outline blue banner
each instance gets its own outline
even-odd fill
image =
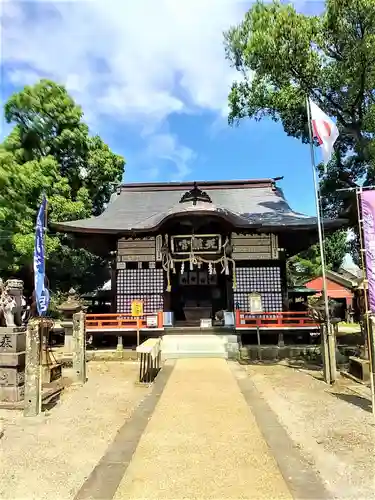
[[[36,225],[35,245],[34,252],[34,284],[36,296],[37,311],[40,316],[44,316],[47,311],[49,303],[49,292],[45,285],[45,266],[44,243],[44,236],[46,217],[46,213],[47,201],[45,196],[44,196],[40,207],[38,213]]]

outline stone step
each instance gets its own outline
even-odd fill
[[[188,358],[198,357],[202,358],[207,357],[211,358],[213,357],[226,359],[228,357],[227,346],[228,342],[226,337],[211,334],[205,335],[193,335],[184,334],[180,335],[164,335],[162,338],[161,348],[163,360],[167,359]]]
[[[192,336],[175,336],[171,337],[163,337],[162,340],[161,350],[171,350],[171,347],[176,346],[181,346],[182,349],[189,350],[189,349],[194,350],[225,350],[227,342],[226,338],[211,336],[194,337]]]
[[[212,334],[234,334],[235,332],[233,327],[214,326],[207,328],[201,328],[199,324],[196,326],[180,326],[166,327],[164,331],[164,335],[188,335],[195,334],[193,335]]]
[[[228,359],[228,354],[226,351],[222,352],[200,351],[186,351],[180,350],[176,352],[168,351],[162,352],[161,358],[164,361],[168,359],[193,358],[215,358]]]
[[[227,336],[223,335],[207,334],[193,335],[195,334],[184,334],[180,335],[162,335],[162,342],[172,342],[176,340],[184,341],[191,341],[199,343],[200,342],[205,342],[210,341],[218,343],[227,343]]]

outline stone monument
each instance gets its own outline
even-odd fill
[[[25,339],[26,329],[23,327],[0,327],[0,407],[7,408],[15,408],[23,406],[24,394],[25,370]]]

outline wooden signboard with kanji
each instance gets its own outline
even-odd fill
[[[133,317],[138,317],[143,316],[143,302],[139,300],[133,300],[131,306],[131,313]]]

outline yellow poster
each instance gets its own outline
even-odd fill
[[[143,316],[143,302],[139,300],[133,300],[131,306],[131,313],[133,317],[136,317]]]

